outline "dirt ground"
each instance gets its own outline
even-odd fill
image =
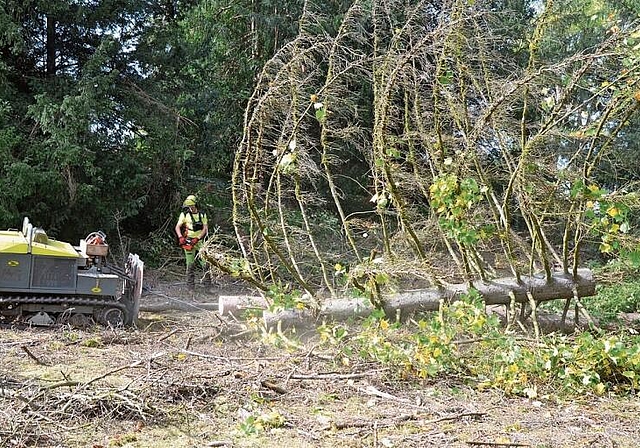
[[[591,447],[640,448],[640,399],[584,396],[572,401],[511,399],[495,391],[477,391],[450,380],[417,384],[393,381],[379,365],[363,364],[344,366],[330,349],[321,348],[312,331],[300,341],[281,349],[265,343],[259,333],[249,330],[243,321],[219,317],[215,307],[219,295],[248,292],[239,284],[223,280],[208,292],[199,286],[194,294],[186,291],[180,275],[148,275],[138,328],[129,330],[101,328],[77,329],[68,327],[0,330],[0,446],[7,447],[267,447],[527,447],[566,448]]]

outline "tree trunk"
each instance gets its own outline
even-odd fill
[[[543,278],[523,276],[520,284],[511,277],[476,283],[472,286],[480,293],[486,305],[510,304],[512,294],[517,303],[529,303],[527,293],[530,292],[536,302],[592,296],[595,292],[595,282],[591,271],[587,269],[580,269],[576,278],[560,273],[553,274],[552,280],[548,282]],[[265,311],[262,315],[267,328],[276,327],[280,321],[281,327],[302,326],[325,320],[342,321],[356,317],[367,317],[374,309],[366,299],[338,299],[327,302],[316,316],[309,310],[286,310],[278,312]],[[436,288],[404,292],[388,297],[383,308],[389,317],[405,317],[410,314],[422,311],[438,311],[441,301],[450,303],[458,300],[469,291],[469,284],[454,284]]]
[[[47,40],[46,43],[46,75],[49,77],[53,77],[56,73],[56,51],[57,47],[56,36],[56,21],[53,15],[48,14],[46,17]]]
[[[250,296],[246,295],[242,296],[237,296],[221,295],[218,299],[218,311],[221,316],[232,314],[236,316],[247,310],[265,310],[269,306],[267,301],[265,298],[258,296]]]

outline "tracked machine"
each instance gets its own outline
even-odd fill
[[[131,326],[136,324],[142,292],[143,272],[144,263],[134,254],[130,254],[122,267],[110,264],[107,257],[109,248],[104,233],[95,231],[80,241],[79,247],[49,238],[44,230],[33,226],[25,216],[21,229],[0,230],[0,323],[21,323],[29,325],[44,326],[59,324],[85,325],[94,322],[110,326]]]

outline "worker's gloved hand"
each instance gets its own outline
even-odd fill
[[[192,238],[191,240],[191,244],[194,246],[198,243],[199,239],[197,238]]]
[[[180,238],[179,236],[179,246],[184,246],[186,243],[186,238],[181,236]]]

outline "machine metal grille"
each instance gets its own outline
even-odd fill
[[[75,259],[60,258],[52,257],[34,257],[33,261],[32,278],[32,287],[37,288],[70,289],[74,289],[76,285],[76,273],[77,267]]]

